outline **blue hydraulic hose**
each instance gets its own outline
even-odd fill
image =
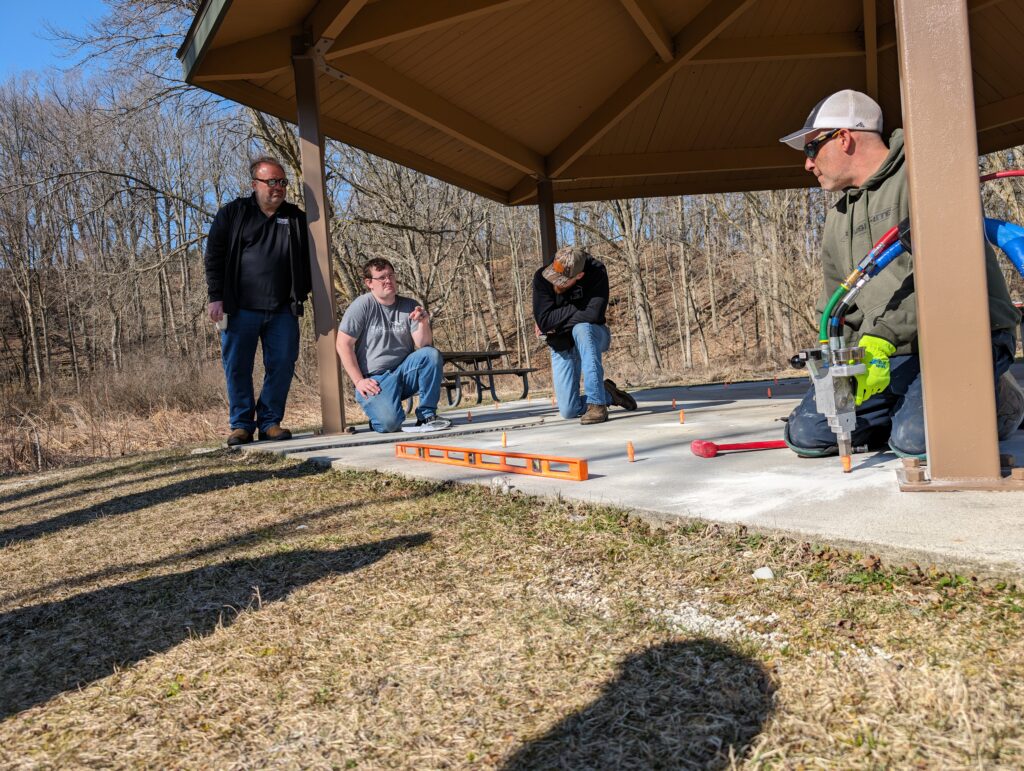
[[[896,242],[883,251],[866,271],[867,275],[874,277],[905,251],[903,246],[900,242]]]
[[[1015,224],[990,218],[984,218],[985,237],[997,246],[1006,254],[1021,276],[1024,276],[1024,228]],[[872,278],[882,271],[894,260],[906,251],[899,241],[888,247],[863,269],[866,277]],[[827,328],[830,337],[838,336],[841,331],[842,319],[854,295],[858,289],[849,293],[834,305],[834,310],[828,321]]]
[[[984,223],[986,238],[1000,248],[1007,256],[1020,274],[1024,277],[1024,228],[1014,224],[990,218],[985,218]]]

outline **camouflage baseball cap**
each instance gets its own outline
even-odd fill
[[[589,254],[586,250],[578,247],[566,246],[557,251],[551,264],[544,268],[542,272],[543,277],[557,288],[563,287],[583,271],[584,265]]]

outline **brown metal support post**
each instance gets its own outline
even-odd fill
[[[539,214],[540,238],[540,245],[542,265],[546,265],[552,262],[558,247],[557,242],[552,183],[549,179],[540,179],[537,184],[537,202]]]
[[[907,161],[928,458],[931,481],[993,482],[1000,479],[982,219],[977,164],[977,142],[966,0],[895,0]]]
[[[310,50],[309,54],[293,56],[293,62],[305,207],[307,216],[312,282],[312,297],[322,415],[322,429],[324,434],[337,434],[346,428],[340,366],[336,350],[336,307],[333,287],[329,245],[324,164],[323,138],[320,132],[319,99],[316,62]]]

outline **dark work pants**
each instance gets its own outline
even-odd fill
[[[918,356],[914,354],[890,357],[891,381],[887,389],[865,401],[856,409],[857,419],[852,439],[854,447],[866,446],[875,449],[887,446],[900,455],[923,455],[926,451],[921,370]],[[801,402],[792,412],[787,423],[784,437],[788,445],[798,454],[815,457],[837,453],[836,437],[828,425],[826,417],[817,411],[813,385]],[[996,381],[1010,368],[1014,360],[1016,341],[1012,332],[1001,330],[992,333],[992,352],[994,376]]]
[[[277,312],[240,309],[228,317],[227,329],[221,333],[223,365],[227,383],[231,429],[241,428],[253,432],[257,427],[262,431],[281,423],[299,349],[299,329],[298,320],[289,309]],[[265,374],[258,402],[254,394],[252,376],[257,343],[262,347]]]

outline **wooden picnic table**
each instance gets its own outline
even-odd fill
[[[484,390],[489,391],[494,402],[500,401],[495,388],[494,378],[498,376],[512,375],[522,377],[522,393],[520,399],[527,398],[529,388],[528,379],[529,373],[536,371],[536,368],[504,368],[500,366],[500,359],[510,353],[506,350],[491,350],[487,351],[452,351],[442,352],[445,368],[442,384],[446,390],[447,400],[450,406],[458,406],[462,398],[462,379],[472,380],[475,384],[477,393],[477,405],[482,402]]]

